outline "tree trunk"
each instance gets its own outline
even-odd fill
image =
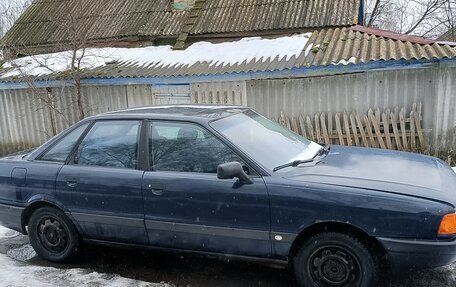
[[[83,95],[82,94],[81,81],[79,75],[76,75],[75,78],[75,88],[77,104],[79,115],[79,120],[81,120],[85,118],[86,117],[84,109]]]
[[[378,13],[379,5],[381,0],[376,0],[375,5],[370,16],[369,20],[367,24],[368,27],[371,27],[372,26],[374,21],[375,21],[376,15]]]

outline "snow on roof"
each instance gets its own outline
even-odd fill
[[[260,37],[244,38],[238,41],[214,44],[207,42],[198,42],[183,50],[173,50],[171,46],[155,46],[139,48],[91,48],[77,51],[77,59],[81,59],[80,69],[91,69],[104,66],[111,63],[119,63],[132,64],[138,67],[146,67],[153,66],[158,68],[191,66],[195,64],[207,62],[214,67],[239,65],[245,62],[264,62],[278,58],[279,61],[283,59],[288,60],[294,56],[298,57],[303,51],[312,33],[305,33],[292,36],[273,39],[264,39]],[[0,76],[0,78],[5,78],[17,76],[41,76],[70,70],[73,51],[66,51],[55,53],[38,55],[21,58],[6,63],[2,66],[12,70]]]
[[[183,50],[174,50],[169,46],[161,46],[138,48],[93,48],[78,52],[78,58],[84,53],[80,66],[82,79],[156,78],[161,78],[249,73],[290,70],[295,68],[302,69],[313,67],[357,65],[373,62],[418,60],[419,61],[428,61],[436,59],[456,59],[456,48],[452,45],[436,43],[424,44],[399,40],[388,38],[344,27],[322,29],[309,33],[271,39],[256,37],[246,38],[236,41],[220,43],[198,42]],[[0,69],[0,83],[22,82],[25,75],[30,75],[41,81],[70,79],[72,74],[60,73],[69,70],[71,62],[71,51],[33,56],[19,59],[5,64]]]
[[[445,45],[452,46],[452,47],[456,46],[456,42],[450,41],[437,41],[435,42],[441,45]]]

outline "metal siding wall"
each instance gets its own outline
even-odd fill
[[[62,131],[78,121],[79,115],[74,88],[68,87],[54,88],[49,96],[53,99],[54,109],[50,109],[48,105],[44,105],[30,89],[16,90],[0,90],[0,156],[21,150],[32,148],[41,144],[53,136],[51,118],[50,112],[53,111],[57,133]],[[82,88],[84,107],[87,116],[93,115],[105,112],[139,106],[152,105],[152,96],[151,87],[146,85],[140,86],[91,86]],[[48,95],[46,89],[34,90],[43,97]]]
[[[149,106],[153,104],[152,93],[152,87],[149,85],[133,85],[131,86],[126,86],[127,97],[128,105],[129,108],[136,107]]]
[[[255,80],[247,82],[248,105],[269,117],[279,117],[281,110],[287,115],[307,114],[312,115],[318,112],[332,112],[355,111],[359,113],[365,113],[368,109],[377,107],[381,109],[400,107],[406,107],[410,109],[413,103],[419,102],[423,103],[423,129],[433,129],[431,137],[433,146],[437,148],[456,147],[455,127],[456,123],[456,68],[427,68],[427,69],[383,71],[298,79],[272,80]]]
[[[57,133],[64,130],[72,125],[78,121],[79,117],[76,98],[76,94],[74,89],[70,87],[63,87],[59,88],[52,88],[52,94],[55,99],[55,106],[53,114],[55,118],[56,128]],[[49,126],[51,126],[49,111],[47,111],[47,114],[43,120],[48,121]],[[49,110],[45,106],[44,109]]]
[[[313,114],[319,112],[330,112],[351,111],[364,112],[373,107],[388,108],[407,105],[417,101],[428,101],[433,89],[428,87],[415,87],[429,81],[429,76],[422,73],[415,73],[409,70],[410,75],[404,75],[405,71],[400,71],[393,74],[386,72],[357,74],[312,78],[300,79],[272,80],[264,80],[248,81],[247,86],[248,102],[250,106],[270,117],[277,117],[281,111],[291,115],[300,113]],[[414,88],[406,88],[411,85]]]
[[[34,99],[28,100],[32,97],[30,91],[24,90],[4,90],[0,92],[0,155],[31,148],[51,137],[49,133],[51,127],[48,120],[49,116],[47,109],[43,109]]]
[[[88,111],[87,115],[89,116],[98,114],[127,108],[127,95],[125,86],[90,86],[88,87],[83,87],[82,89],[84,97],[84,105],[87,111]]]
[[[442,68],[436,74],[436,91],[435,100],[432,107],[434,116],[432,125],[435,130],[440,131],[437,133],[433,133],[434,146],[439,149],[451,148],[450,152],[455,152],[456,146],[456,68]]]
[[[244,80],[239,82],[219,82],[201,83],[197,83],[191,84],[191,93],[192,103],[203,104],[226,104],[243,105],[247,105],[247,100],[246,83]]]

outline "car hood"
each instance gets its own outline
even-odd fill
[[[359,188],[400,194],[429,199],[447,203],[456,206],[456,173],[445,162],[433,157],[410,153],[377,149],[338,146],[334,145],[327,156],[314,166],[303,166],[290,169],[283,176],[289,180],[293,180]]]

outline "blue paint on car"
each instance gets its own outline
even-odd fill
[[[246,258],[292,263],[306,239],[326,231],[350,235],[370,244],[395,268],[424,268],[446,265],[456,260],[456,234],[444,237],[437,235],[443,216],[456,213],[456,175],[446,163],[434,157],[396,151],[332,145],[322,153],[318,145],[278,127],[248,108],[236,106],[159,106],[109,113],[85,119],[30,153],[0,159],[0,224],[26,234],[30,218],[42,207],[53,207],[63,212],[74,225],[81,237],[89,242],[127,244],[158,248],[238,256]],[[227,161],[241,162],[249,182],[217,176],[217,171]],[[290,151],[301,146],[320,152],[312,157],[303,150],[300,158],[274,153],[270,149],[283,138]],[[257,142],[255,133],[248,134],[247,117],[252,124],[265,129],[265,135],[275,137],[270,143],[267,137]],[[287,167],[273,168],[297,159],[308,161]],[[127,128],[117,127],[117,122],[131,123]],[[66,139],[71,139],[62,149],[56,147]],[[243,135],[233,138],[238,130],[245,131]],[[115,145],[123,148],[119,150],[104,148]],[[185,149],[183,153],[176,153],[178,149]]]

